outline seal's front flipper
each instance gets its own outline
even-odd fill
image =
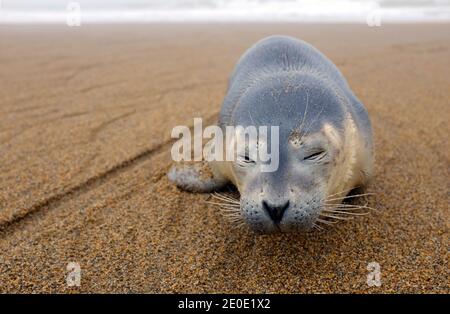
[[[180,163],[172,166],[168,173],[168,178],[181,189],[192,192],[206,193],[221,189],[222,188],[227,185],[228,181],[224,178],[217,174],[214,174],[206,162],[199,162],[195,163]]]

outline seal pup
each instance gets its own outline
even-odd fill
[[[205,166],[200,163],[174,165],[168,174],[169,179],[182,189],[194,192],[211,192],[222,188],[229,183],[234,184],[240,193],[240,201],[216,194],[218,199],[226,203],[225,208],[244,221],[255,231],[261,233],[299,231],[305,231],[331,223],[330,219],[346,219],[356,205],[340,204],[348,193],[357,187],[361,188],[367,185],[373,174],[373,149],[371,123],[366,109],[351,90],[342,74],[328,58],[308,43],[288,36],[272,36],[261,40],[245,52],[238,62],[229,80],[228,88],[220,112],[218,125],[223,129],[227,126],[279,126],[279,166],[275,172],[260,172],[257,161],[246,155],[238,155],[235,161],[211,161]]]

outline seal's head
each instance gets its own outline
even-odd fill
[[[278,166],[273,172],[261,171],[262,162],[248,155],[248,150],[238,151],[236,160],[228,163],[230,178],[237,187],[241,195],[240,206],[241,214],[254,231],[265,233],[280,231],[307,231],[314,226],[330,195],[343,191],[346,187],[351,186],[352,164],[354,160],[355,144],[352,136],[355,127],[350,115],[347,111],[344,98],[331,87],[313,76],[285,77],[274,77],[254,88],[247,89],[233,115],[234,124],[246,127],[252,125],[257,126],[279,126],[279,157]],[[274,149],[270,134],[266,143],[261,142],[261,138],[255,143],[249,143],[247,138],[236,137],[236,142],[245,141],[245,148],[267,146],[269,152]]]

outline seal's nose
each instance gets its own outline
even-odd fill
[[[278,224],[282,219],[284,213],[289,206],[289,201],[288,201],[283,204],[278,204],[276,205],[270,204],[264,200],[263,199],[262,204],[264,209],[275,224]]]

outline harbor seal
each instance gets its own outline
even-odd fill
[[[195,192],[211,192],[222,188],[229,183],[236,186],[240,194],[240,201],[218,195],[218,199],[224,202],[227,209],[234,212],[234,217],[240,217],[256,232],[267,233],[278,231],[284,232],[309,230],[314,227],[320,227],[320,222],[326,223],[344,216],[354,207],[340,203],[352,189],[365,187],[373,175],[373,149],[371,124],[367,110],[354,94],[338,68],[323,54],[306,42],[288,36],[272,36],[261,40],[245,52],[238,62],[229,80],[227,92],[220,111],[218,125],[223,129],[227,126],[279,126],[279,166],[275,172],[262,172],[256,166],[258,162],[245,155],[237,157],[235,161],[211,161],[206,168],[199,163],[195,164],[174,165],[168,174],[169,179],[182,189]]]

